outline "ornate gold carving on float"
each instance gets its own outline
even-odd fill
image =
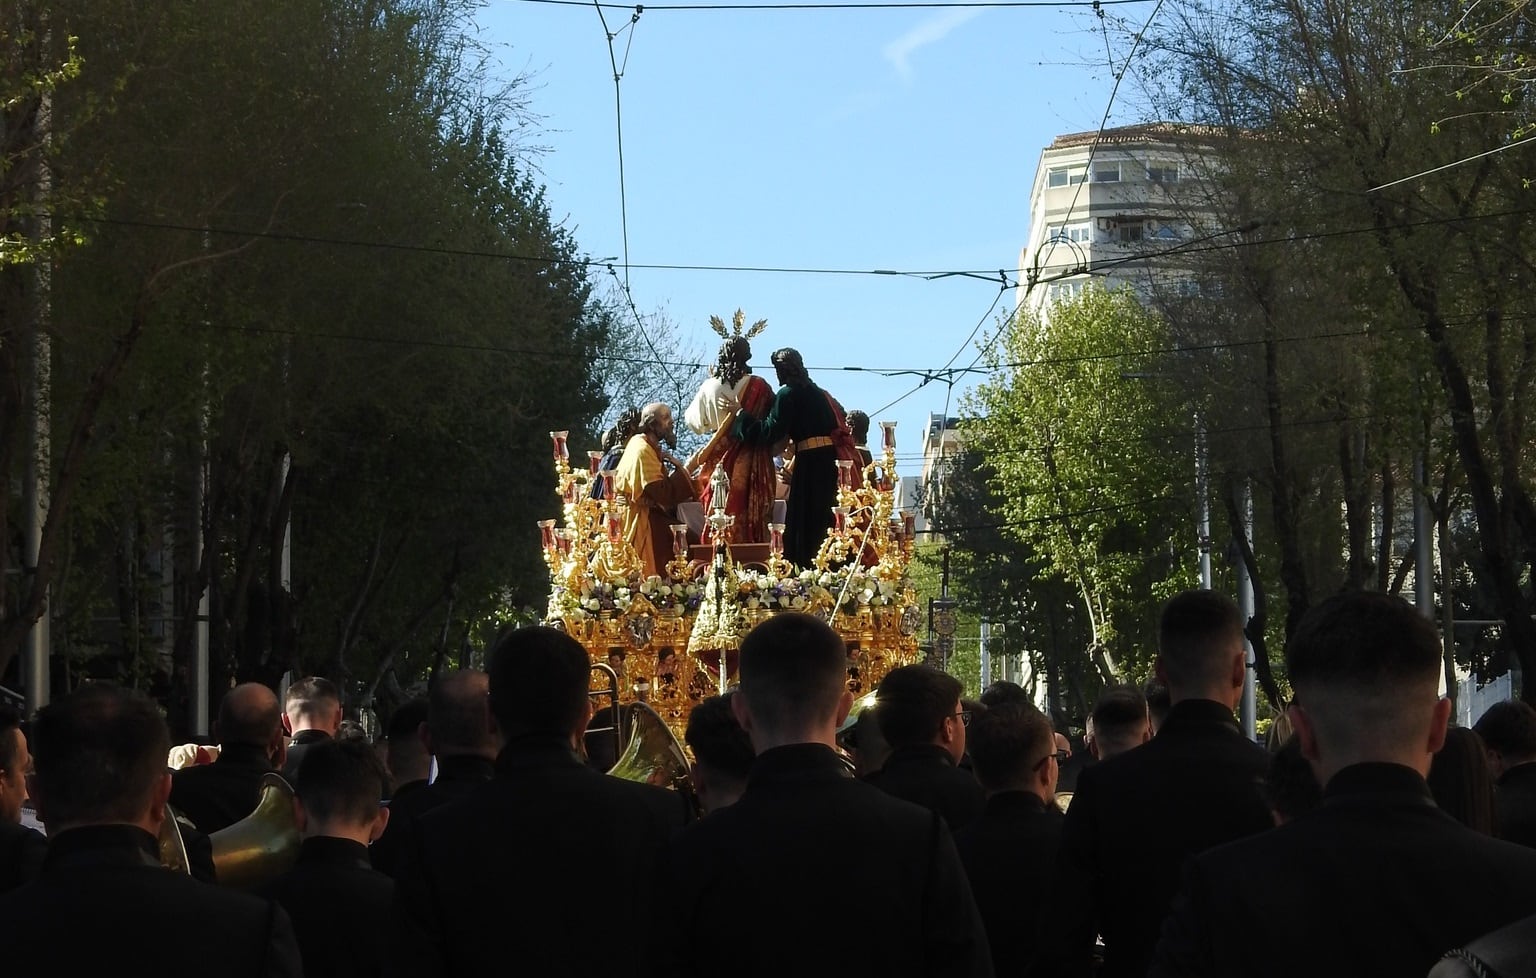
[[[545,618],[581,642],[595,663],[608,662],[620,673],[622,695],[650,703],[680,738],[692,705],[734,684],[739,641],[753,625],[785,610],[822,616],[845,639],[850,653],[849,686],[857,694],[872,690],[890,669],[919,660],[916,633],[922,615],[907,575],[915,534],[915,515],[894,510],[895,422],[882,422],[883,454],[860,471],[853,463],[841,462],[835,522],[810,568],[797,568],[783,557],[783,524],[770,524],[767,559],[740,561],[731,542],[734,518],[723,511],[729,483],[722,469],[712,473],[718,507],[706,516],[707,557],[690,559],[686,524],[672,524],[674,556],[659,575],[643,576],[641,561],[622,533],[627,500],[613,490],[611,474],[599,471],[600,453],[591,452],[587,471],[571,469],[566,432],[551,432],[557,491],[563,502],[563,519],[538,521],[543,553],[551,577],[551,594]],[[596,499],[592,490],[597,480],[606,480]]]

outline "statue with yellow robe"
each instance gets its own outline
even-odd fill
[[[626,539],[638,555],[646,575],[660,575],[673,556],[671,524],[679,522],[675,511],[680,503],[697,498],[697,491],[684,463],[670,451],[676,447],[675,423],[670,407],[663,403],[651,403],[643,409],[639,431],[627,442],[614,477],[615,491],[626,495],[629,501],[624,528]]]

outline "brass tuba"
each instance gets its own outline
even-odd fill
[[[167,803],[157,839],[159,858],[162,866],[175,872],[190,876],[191,868],[185,844],[182,825],[183,817]]]
[[[691,793],[688,758],[684,748],[677,740],[658,713],[646,703],[634,702],[618,707],[629,731],[627,746],[607,774],[626,780],[641,782]]]
[[[255,810],[244,819],[209,835],[217,883],[239,889],[253,889],[286,872],[296,862],[301,842],[293,805],[294,790],[280,774],[271,771],[262,777],[260,800]]]

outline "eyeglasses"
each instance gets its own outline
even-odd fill
[[[1060,764],[1064,762],[1071,756],[1071,752],[1067,750],[1058,750],[1053,753],[1046,755],[1033,765],[1033,769],[1037,771],[1053,758]]]
[[[971,712],[967,710],[962,710],[950,715],[959,717],[962,726],[967,727],[970,725],[972,716]]]

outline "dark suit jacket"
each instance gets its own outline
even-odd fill
[[[40,871],[47,849],[47,839],[34,829],[18,824],[0,822],[0,893],[8,892],[32,880]]]
[[[627,974],[650,974],[643,955],[657,944],[686,939],[673,929],[652,928],[647,915],[658,910],[651,896],[657,859],[665,840],[689,817],[685,798],[674,791],[614,778],[588,768],[562,737],[523,737],[508,743],[496,762],[496,776],[469,797],[421,815],[410,834],[391,915],[389,974],[412,977],[500,975],[513,960],[520,974],[566,974],[589,954],[596,955],[593,971],[621,944]]]
[[[211,974],[223,976],[299,976],[303,972],[288,915],[272,901],[205,883],[165,869],[158,862],[156,838],[134,826],[111,825],[74,828],[52,837],[41,875],[33,882],[0,897],[0,946],[4,946],[6,975],[113,975],[125,978],[189,978]]]
[[[1409,767],[1374,763],[1348,766],[1329,781],[1320,807],[1279,828],[1205,853],[1190,863],[1177,903],[1165,924],[1153,976],[1294,976],[1426,975],[1444,953],[1498,927],[1536,912],[1536,852],[1470,830],[1436,807],[1424,779]]]
[[[943,816],[952,832],[957,831],[981,815],[986,803],[986,793],[972,773],[958,768],[946,748],[932,743],[894,749],[880,769],[867,775],[865,780],[893,796],[925,807]]]
[[[390,816],[384,833],[369,850],[373,867],[393,878],[399,875],[405,844],[414,821],[425,813],[452,801],[466,797],[494,776],[495,761],[483,758],[466,756],[438,757],[438,775],[434,781],[399,793],[389,802]]]
[[[1061,811],[1028,791],[1008,791],[989,796],[983,815],[955,834],[955,843],[986,928],[996,973],[1001,976],[1021,976],[1038,946],[1047,911],[1055,897],[1053,882],[1062,821]]]
[[[276,770],[267,757],[264,749],[256,746],[231,744],[222,748],[220,754],[212,763],[190,767],[173,772],[170,804],[184,815],[204,834],[211,834],[243,819],[254,811],[260,799],[260,783],[265,774]]]
[[[1495,798],[1495,833],[1499,838],[1530,847],[1536,847],[1536,762],[1528,762],[1507,769],[1497,782]]]
[[[1244,738],[1230,708],[1209,700],[1183,700],[1173,707],[1156,737],[1130,751],[1083,769],[1063,822],[1056,899],[1042,949],[1040,974],[1073,978],[1088,975],[1096,932],[1103,937],[1104,959],[1100,978],[1124,978],[1146,974],[1162,921],[1177,891],[1181,866],[1187,856],[1271,827],[1274,820],[1259,791],[1269,760],[1263,749]]]
[[[395,887],[392,879],[371,868],[368,847],[344,838],[312,837],[304,840],[295,867],[262,890],[262,895],[276,900],[289,913],[307,974],[321,978],[376,978],[383,974],[386,944],[380,932],[386,922]]]
[[[1536,916],[1530,916],[1500,928],[1448,953],[1429,973],[1429,978],[1536,978]]]
[[[659,942],[674,956],[668,974],[749,978],[803,974],[833,976],[877,975],[883,978],[992,975],[985,933],[949,831],[939,816],[853,778],[830,746],[800,744],[767,750],[755,759],[744,794],[735,804],[708,815],[676,836],[665,861],[667,918],[684,925],[684,937],[664,936]]]
[[[295,780],[299,766],[309,745],[329,739],[330,735],[324,731],[309,729],[301,731],[292,738],[287,749],[287,755],[282,771],[284,777],[291,785]]]

